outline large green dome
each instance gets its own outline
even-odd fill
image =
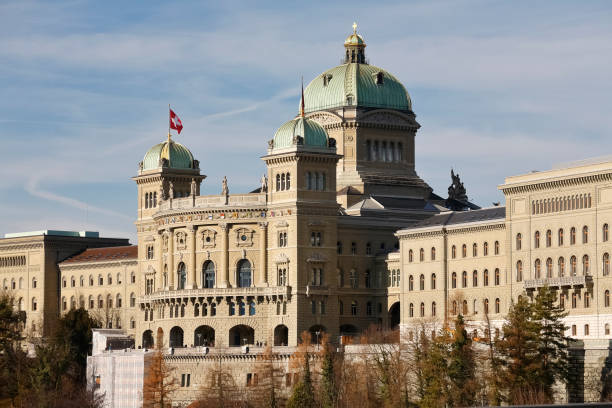
[[[294,119],[287,122],[280,127],[275,133],[273,141],[273,149],[281,149],[293,146],[295,141],[299,140],[298,144],[309,147],[328,148],[328,135],[324,128],[315,121],[299,116]]]
[[[411,99],[403,85],[390,73],[378,67],[362,63],[353,63],[349,62],[326,71],[311,81],[304,91],[306,113],[347,106],[351,106],[405,110],[412,110]]]
[[[142,170],[149,170],[156,169],[163,166],[176,169],[194,169],[194,159],[192,153],[184,146],[172,140],[170,140],[157,144],[148,150],[144,157],[142,165]],[[168,161],[164,164],[164,160]]]

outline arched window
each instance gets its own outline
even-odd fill
[[[559,307],[562,309],[566,308],[565,307],[565,295],[564,293],[560,293],[559,298]]]
[[[457,287],[457,277],[456,272],[453,272],[452,275],[452,285],[451,285],[453,289]]]
[[[500,285],[500,272],[498,268],[496,268],[494,272],[495,276],[494,278],[495,282],[494,284],[497,286],[498,285]]]
[[[541,263],[540,259],[536,259],[534,265],[534,271],[535,279],[540,279],[541,277]]]
[[[250,287],[252,283],[252,275],[251,266],[250,262],[246,259],[241,259],[237,266],[237,277],[236,282],[237,280],[238,287]]]
[[[602,261],[602,266],[603,268],[602,273],[604,276],[608,276],[610,273],[610,261],[609,252],[608,254],[607,252],[603,254]]]
[[[572,293],[572,308],[576,308],[577,306],[577,295],[574,291],[574,293]]]
[[[589,271],[589,259],[588,255],[584,255],[582,259],[583,273],[584,276],[588,275]]]
[[[130,295],[130,307],[135,307],[136,305],[136,298],[134,293],[132,292]]]
[[[605,335],[610,335],[610,326],[607,322],[604,327],[604,331]]]
[[[353,300],[351,303],[351,315],[356,316],[358,311],[358,306],[357,302]]]
[[[551,258],[547,258],[546,264],[547,278],[549,278],[553,277],[553,262]]]
[[[122,298],[120,294],[117,294],[116,299],[116,306],[117,308],[121,308],[122,306]]]
[[[462,311],[463,315],[467,315],[468,313],[468,304],[467,300],[463,300],[463,304]]]
[[[489,284],[489,273],[487,269],[485,269],[483,273],[483,284],[484,286],[488,286]]]
[[[499,241],[495,241],[494,246],[494,251],[495,255],[499,255],[500,249]]]
[[[208,260],[203,264],[202,269],[202,280],[203,288],[214,288],[215,282],[215,266],[212,261]]]
[[[286,190],[290,190],[290,173],[287,173],[286,176]]]
[[[518,260],[516,264],[516,280],[517,282],[521,282],[522,280],[522,273],[523,269],[522,265],[522,261]]]
[[[534,248],[539,248],[540,246],[540,235],[539,231],[536,231],[534,235]]]
[[[576,231],[575,227],[572,227],[570,231],[570,245],[574,245],[576,242]]]
[[[90,295],[88,299],[88,305],[89,309],[93,309],[95,306],[94,299],[92,295]]]
[[[590,296],[589,292],[585,292],[584,295],[584,308],[589,308],[590,306]]]
[[[89,278],[89,286],[93,286],[94,285],[94,281],[93,276],[90,275]]]
[[[610,291],[608,290],[607,289],[604,293],[604,306],[606,307],[610,307]]]
[[[473,257],[476,257],[477,255],[477,244],[475,243],[473,243]]]
[[[33,311],[37,311],[37,301],[36,297],[33,297],[32,300],[32,305],[31,310]]]
[[[452,259],[455,259],[456,257],[456,247],[454,244],[451,249],[451,255]]]
[[[573,255],[570,259],[570,275],[572,276],[576,276],[577,274],[577,258],[574,256]]]
[[[587,244],[588,242],[588,227],[586,226],[584,226],[582,232],[582,242],[583,244]]]
[[[473,287],[477,287],[478,285],[478,274],[477,270],[474,270],[473,273]]]
[[[488,242],[484,242],[483,247],[483,254],[484,256],[488,256]]]
[[[495,303],[495,312],[496,314],[500,313],[500,299],[498,298],[496,298]]]
[[[413,303],[410,303],[409,306],[409,317],[414,317],[414,307]]]
[[[558,244],[559,246],[563,246],[564,242],[564,231],[562,228],[558,230]]]
[[[413,262],[413,251],[411,248],[409,251],[409,257],[408,255],[409,261],[409,262]]]
[[[413,281],[413,277],[411,274],[409,277],[409,286],[408,290],[411,291],[413,290],[414,283]]]
[[[436,289],[436,274],[434,273],[432,273],[431,278],[431,289],[434,290]]]
[[[467,255],[467,248],[466,244],[463,244],[462,247],[462,257],[466,257]]]
[[[98,308],[101,309],[104,307],[104,302],[102,296],[103,295],[98,295],[98,299],[97,297],[98,303],[97,301],[98,305]]]
[[[422,302],[420,305],[420,317],[424,317],[425,315],[425,304]]]
[[[462,273],[462,286],[463,288],[467,287],[467,273],[468,272],[464,271]]]
[[[180,290],[185,289],[186,279],[186,267],[184,263],[180,262],[177,269],[177,289]]]
[[[281,178],[280,174],[277,174],[276,177],[276,191],[281,191]],[[307,185],[308,185],[307,189],[311,189],[309,187],[309,182],[310,174],[311,173],[307,172]]]
[[[609,228],[607,223],[603,225],[602,230],[602,241],[607,242],[609,239]]]
[[[149,206],[149,193],[145,193],[145,208],[146,210]]]
[[[456,315],[457,313],[457,301],[453,301],[452,306],[452,314]]]
[[[423,248],[421,248],[419,252],[419,259],[422,263],[424,260],[424,253],[425,253]]]
[[[552,232],[551,230],[547,230],[546,235],[546,245],[547,247],[551,247],[552,243]]]
[[[436,257],[436,251],[434,247],[432,247],[431,250],[431,260],[434,261]]]
[[[522,234],[520,233],[519,232],[516,236],[516,250],[521,250],[522,246]]]
[[[425,286],[425,278],[423,274],[420,275],[419,288],[420,290],[424,290]]]
[[[282,175],[281,173],[281,186],[280,190],[283,191],[286,189],[286,182],[285,177],[287,176],[283,173]]]
[[[558,273],[559,277],[563,277],[565,274],[565,262],[563,257],[560,257],[558,260]]]
[[[489,302],[487,298],[485,298],[483,302],[484,312],[486,314],[490,313],[489,312]]]
[[[431,309],[431,316],[435,317],[436,315],[436,302],[432,302]]]

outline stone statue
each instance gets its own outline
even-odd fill
[[[451,175],[452,183],[448,189],[448,199],[453,199],[461,201],[467,201],[468,199],[465,188],[463,184],[460,179],[459,174],[455,174],[451,168]]]
[[[162,183],[159,188],[159,201],[161,202],[165,200],[166,198],[164,192],[164,188],[163,183]]]
[[[191,184],[191,191],[190,193],[192,197],[195,197],[196,195],[196,184],[195,179],[192,179]]]
[[[172,199],[174,198],[174,187],[173,182],[170,182],[169,193],[169,198]]]
[[[140,161],[138,164],[139,171],[142,171],[143,169],[143,161]]]
[[[263,174],[261,180],[261,192],[267,192],[268,188],[268,182],[267,178],[265,174]]]
[[[228,188],[227,179],[225,175],[222,181],[222,190],[221,194],[224,195],[228,195],[229,191]]]

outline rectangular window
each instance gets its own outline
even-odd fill
[[[571,329],[572,331],[572,335],[575,336],[577,335],[577,330],[576,325],[572,325]]]
[[[315,231],[311,232],[310,243],[310,245],[314,247],[318,247],[322,246],[322,232],[313,232]]]

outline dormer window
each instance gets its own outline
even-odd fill
[[[375,76],[375,81],[377,85],[383,85],[384,80],[384,76],[382,72],[377,72]]]
[[[327,86],[332,78],[332,75],[330,74],[327,74],[323,75],[323,85],[326,86]]]
[[[348,106],[352,106],[353,104],[353,95],[347,95],[346,100],[346,102]]]

